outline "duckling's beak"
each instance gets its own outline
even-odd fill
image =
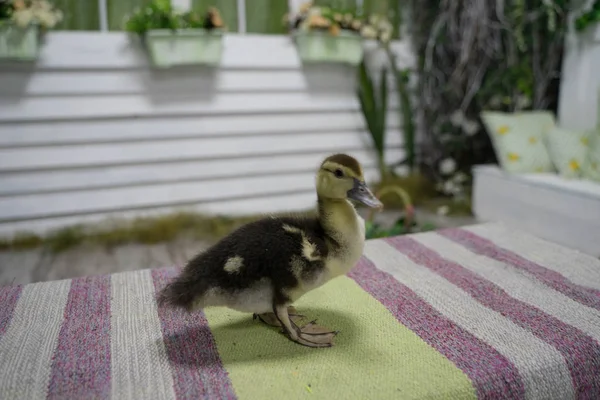
[[[383,208],[383,205],[380,200],[375,197],[375,196],[367,186],[366,183],[355,178],[354,179],[354,186],[351,190],[347,192],[348,197],[359,202],[360,202],[369,207],[379,209]]]

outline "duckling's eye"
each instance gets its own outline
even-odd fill
[[[341,178],[343,177],[343,173],[341,169],[336,169],[334,173],[337,178]]]

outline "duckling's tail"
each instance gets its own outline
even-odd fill
[[[182,308],[188,311],[192,311],[197,307],[199,302],[197,301],[204,293],[206,289],[202,283],[185,276],[186,275],[181,275],[162,289],[157,296],[157,303],[160,305],[164,305],[178,308]]]

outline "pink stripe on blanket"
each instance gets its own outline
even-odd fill
[[[519,255],[513,252],[498,246],[491,241],[468,231],[458,228],[451,228],[438,231],[439,234],[462,245],[477,254],[483,255],[527,272],[548,286],[578,302],[587,306],[600,310],[600,291],[575,284],[559,273],[551,270],[534,262],[530,261]]]
[[[94,276],[73,279],[71,285],[64,313],[64,319],[60,331],[58,344],[53,356],[50,379],[47,398],[109,398],[111,387],[111,345],[110,341],[111,319],[111,287],[110,276]]]
[[[398,321],[407,327],[451,361],[467,375],[473,383],[479,399],[521,399],[525,397],[525,388],[516,366],[496,350],[445,317],[410,289],[385,272],[380,270],[367,258],[363,256],[356,267],[347,275],[353,279],[366,291],[379,301],[395,316]]]
[[[170,308],[166,306],[158,305],[158,312],[167,354],[171,365],[176,395],[177,399],[211,399],[215,398],[224,399],[235,399],[236,396],[228,375],[222,363],[207,320],[203,312],[195,312],[190,314],[183,310]],[[157,294],[180,270],[173,268],[153,269],[152,276]]]
[[[10,286],[0,287],[0,338],[2,337],[9,325],[22,291],[22,285],[17,285],[15,286]]]
[[[414,262],[431,270],[462,289],[485,306],[500,313],[520,326],[528,330],[537,337],[553,346],[562,354],[570,371],[577,398],[597,398],[600,394],[600,356],[600,344],[593,338],[573,326],[563,322],[557,318],[542,311],[534,306],[511,297],[500,287],[456,263],[441,257],[438,253],[409,237],[405,236],[383,239]]]

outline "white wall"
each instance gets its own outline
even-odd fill
[[[293,42],[286,36],[226,35],[222,66],[213,70],[201,67],[190,67],[161,71],[150,69],[138,45],[122,33],[53,32],[48,35],[37,65],[0,64],[0,235],[22,230],[40,231],[71,223],[166,211],[185,206],[201,212],[236,214],[311,208],[315,202],[313,173],[323,157],[332,152],[349,152],[363,162],[371,183],[377,176],[373,152],[354,91],[355,75],[351,68],[335,65],[301,66]],[[402,157],[399,113],[391,109],[388,120],[388,160],[395,161]],[[403,65],[412,64],[413,58],[405,42],[393,45]],[[398,106],[397,97],[392,93],[390,108]]]
[[[561,78],[558,116],[560,125],[572,129],[588,129],[600,125],[600,25],[596,25],[581,34],[570,32],[565,41],[565,51]]]

